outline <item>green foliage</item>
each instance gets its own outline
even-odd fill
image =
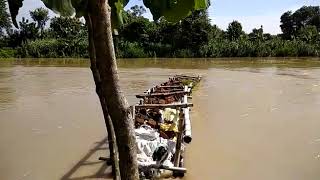
[[[6,4],[4,0],[0,0],[0,38],[3,34],[3,30],[11,27],[10,17],[8,13],[7,12]]]
[[[144,0],[144,2],[145,6],[149,8],[152,14],[155,21],[159,19],[159,18],[163,16],[166,20],[173,22],[176,22],[186,17],[191,14],[191,12],[196,10],[207,9],[211,3],[207,0],[160,0],[162,1],[156,0]]]
[[[35,22],[29,22],[29,20],[24,18],[23,17],[21,22],[19,22],[20,30],[20,37],[23,43],[24,42],[28,40],[35,40],[39,36],[38,29]]]
[[[244,34],[243,32],[241,23],[238,22],[238,21],[234,21],[230,23],[227,29],[227,38],[231,41],[237,40],[242,36],[240,35]]]
[[[138,17],[132,16],[130,22],[126,23],[122,29],[120,29],[120,33],[122,37],[123,37],[127,40],[133,42],[133,41],[144,42],[149,40],[148,37],[149,39],[148,29],[149,31],[151,27],[152,29],[153,24],[147,19],[143,17]]]
[[[30,11],[30,15],[32,19],[36,22],[37,22],[38,28],[41,28],[39,29],[43,30],[46,23],[49,19],[48,12],[49,11],[43,8],[38,8],[33,11]]]
[[[284,39],[292,39],[294,35],[294,30],[293,26],[294,24],[293,20],[292,13],[293,12],[289,11],[285,13],[281,16],[280,20],[281,24],[280,26],[283,33],[283,35],[282,35]]]
[[[124,10],[123,9],[127,4],[130,1],[128,0],[111,0],[109,3],[109,4],[111,8],[111,17],[113,29],[116,29],[122,26],[123,22],[123,17],[122,15]]]
[[[31,40],[35,40],[36,39],[43,36],[43,29],[45,25],[46,21],[50,20],[49,19],[48,15],[48,11],[42,8],[39,8],[34,11],[30,11],[30,16],[38,23],[33,22],[29,22],[29,20],[24,18],[23,16],[22,21],[19,22],[20,29],[8,29],[7,27],[7,36],[5,39],[6,43],[7,41],[7,46],[12,47],[21,46],[21,44]],[[40,35],[39,30],[41,30],[41,36]]]
[[[88,54],[87,49],[88,43],[86,42],[77,43],[73,41],[65,41],[61,39],[39,39],[37,40],[28,42],[22,45],[22,46],[19,52],[20,56],[25,57],[47,58],[68,57],[88,57]]]
[[[80,17],[86,14],[88,0],[42,0],[42,1],[46,6],[46,7],[63,16],[71,16],[75,14],[76,14],[77,17]],[[21,8],[23,4],[23,0],[8,0],[11,16],[15,26],[18,27],[17,23],[16,22],[16,17],[20,8]]]
[[[211,27],[208,16],[206,12],[207,11],[194,11],[192,15],[184,19],[178,26],[179,30],[179,34],[175,35],[175,41],[178,43],[175,43],[177,49],[188,49],[192,52],[188,54],[193,54],[198,57],[198,49],[205,44],[207,44],[209,40],[209,36],[211,29]]]
[[[316,42],[319,38],[320,36],[316,26],[307,25],[307,26],[301,28],[298,32],[298,39],[299,39],[306,42],[312,43],[316,43]]]
[[[144,0],[145,5],[150,8],[151,12],[156,20],[163,16],[170,21],[176,22],[189,15],[195,10],[206,9],[210,4],[209,0],[160,0]],[[87,8],[88,0],[42,0],[46,7],[63,16],[71,16],[75,13],[77,17],[84,16],[87,12]],[[110,0],[109,4],[111,8],[111,16],[112,24],[113,28],[119,28],[123,23],[123,8],[128,4],[129,0]],[[8,0],[11,14],[14,24],[17,28],[16,18],[18,11],[22,5],[23,0]]]
[[[75,9],[76,17],[81,17],[85,15],[86,15],[87,11],[88,0],[71,0],[73,8]]]
[[[126,58],[141,58],[148,57],[148,56],[144,51],[144,50],[138,43],[134,42],[135,43],[129,42],[122,42],[119,46],[119,48],[117,52],[116,50],[117,56],[117,57]]]
[[[4,40],[7,42],[7,46],[10,47],[14,47],[21,46],[21,44],[31,40],[35,40],[35,39],[39,38],[39,32],[35,22],[28,22],[30,21],[22,17],[22,21],[20,23],[19,21],[20,29],[11,29],[7,30],[7,36]]]
[[[172,56],[172,57],[183,58],[193,57],[195,56],[192,51],[193,50],[187,49],[180,49],[176,51],[175,51]]]
[[[0,51],[0,58],[8,58],[15,57],[17,54],[16,50],[9,48],[1,48]]]
[[[320,30],[320,7],[318,6],[304,6],[297,10],[293,13],[289,11],[283,14],[280,19],[281,19],[281,24],[280,26],[282,30],[283,34],[283,38],[290,40],[291,39],[298,37],[301,29],[307,26],[315,26],[319,32]]]
[[[46,7],[63,16],[72,16],[75,12],[75,10],[73,6],[72,2],[76,2],[78,1],[66,0],[42,0]]]
[[[243,40],[233,41],[225,40],[217,42],[218,41],[210,41],[208,45],[203,46],[201,50],[202,54],[201,56],[208,57],[266,57],[270,56],[275,57],[275,56],[280,57],[284,57],[289,56],[293,57],[300,56],[319,56],[320,50],[319,48],[312,44],[308,44],[307,42],[299,40],[291,41],[285,41],[278,38],[273,39],[264,41],[263,42],[259,41],[253,41]]]
[[[316,20],[319,19],[320,15],[320,7],[318,6],[304,6],[302,7],[293,13],[294,24],[296,29],[294,30],[299,30],[300,28],[305,26],[307,25],[316,26],[319,31],[320,29],[320,25],[319,21]]]
[[[55,17],[51,19],[50,28],[51,33],[53,37],[68,39],[75,39],[73,38],[84,36],[83,38],[87,38],[86,31],[87,31],[85,26],[84,25],[78,18],[64,17]]]
[[[78,18],[62,17],[56,17],[51,20],[49,33],[47,39],[39,39],[32,41],[26,41],[22,46],[20,53],[22,57],[88,57],[88,53],[87,49],[88,45],[88,37],[87,33],[86,28],[82,22]]]
[[[145,13],[146,13],[146,9],[142,6],[134,5],[136,6],[131,7],[129,11],[129,13],[136,17],[141,16]]]
[[[250,39],[250,40],[254,40],[254,41],[258,40],[259,41],[263,41],[264,39],[263,28],[262,26],[258,29],[254,28],[250,34],[248,35]]]
[[[140,6],[135,6],[130,9],[122,13],[123,21],[123,26],[118,29],[119,35],[114,37],[114,43],[117,57],[127,58],[148,57],[255,57],[284,56],[320,56],[320,41],[319,32],[317,26],[307,25],[299,29],[298,35],[290,40],[286,40],[285,34],[276,36],[264,33],[263,27],[253,29],[251,33],[245,34],[242,30],[241,24],[237,21],[231,22],[227,31],[223,31],[215,25],[211,25],[206,11],[193,11],[191,15],[177,23],[171,23],[162,16],[158,21],[152,22],[142,16],[146,10]],[[0,39],[0,47],[9,47],[16,48],[19,50],[11,56],[30,57],[88,57],[87,47],[88,45],[88,36],[86,27],[79,19],[67,17],[56,17],[50,20],[50,28],[43,30],[44,36],[39,36],[39,28],[35,22],[30,22],[24,18],[20,23],[20,29],[14,29],[8,30],[5,38]],[[288,17],[293,15],[289,12]],[[7,57],[11,53],[6,53]]]
[[[190,16],[186,18],[179,23],[172,24],[162,18],[157,23],[152,23],[140,16],[134,16],[131,10],[123,15],[125,17],[124,26],[115,40],[115,44],[118,56],[125,57],[133,57],[133,52],[128,55],[122,55],[127,51],[128,46],[125,42],[135,43],[135,47],[150,57],[257,57],[280,56],[319,56],[319,46],[312,42],[307,42],[301,39],[294,41],[286,41],[278,37],[268,34],[264,34],[263,27],[253,29],[251,33],[247,35],[242,31],[241,24],[237,22],[230,23],[229,33],[223,31],[216,26],[210,25],[208,17],[205,11],[196,11]]]

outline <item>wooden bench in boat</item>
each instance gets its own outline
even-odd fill
[[[178,95],[182,95],[187,94],[190,92],[182,91],[175,91],[177,92],[172,92],[158,93],[142,94],[136,95],[137,98],[151,97],[158,96],[165,96]]]

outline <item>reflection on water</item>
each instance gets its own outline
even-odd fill
[[[12,75],[11,71],[6,70],[2,70],[1,72],[0,70],[0,111],[5,109],[9,107],[7,106],[10,106],[11,102],[15,100],[15,96],[14,94],[16,90],[11,88],[12,87],[8,86],[8,82],[12,81],[12,79],[11,79],[13,75]]]
[[[318,180],[320,176],[320,122],[318,115],[320,104],[320,62],[316,59],[303,61],[283,59],[279,61],[269,60],[250,61],[253,59],[240,59],[229,61],[206,59],[197,60],[183,59],[170,60],[166,59],[130,59],[117,61],[120,67],[121,86],[131,105],[137,101],[135,95],[154,85],[166,80],[170,75],[187,72],[203,75],[203,79],[193,96],[192,122],[194,140],[187,150],[186,164],[188,169],[187,180],[209,179],[228,180],[268,180],[272,179],[291,180]],[[108,178],[110,169],[97,160],[99,156],[105,156],[107,147],[103,146],[105,131],[98,99],[94,91],[94,85],[87,60],[65,59],[54,59],[46,60],[27,59],[23,60],[0,60],[0,180],[18,179],[37,180],[50,179],[91,179]]]

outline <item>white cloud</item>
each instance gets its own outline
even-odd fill
[[[214,14],[214,10],[210,9],[209,10],[209,17],[212,19],[211,22],[221,28],[225,30],[228,26],[228,24],[234,20],[236,20],[240,22],[245,32],[249,33],[251,32],[253,28],[258,28],[262,25],[265,33],[276,34],[277,34],[281,33],[280,22],[280,18],[283,13],[290,10],[294,11],[298,9],[304,5],[317,5],[316,3],[312,2],[311,3],[305,4],[298,4],[278,11],[272,12],[265,12],[264,14],[253,16],[217,16]]]
[[[24,17],[28,19],[30,19],[30,14],[29,12],[37,8],[41,7],[46,8],[44,4],[43,4],[41,0],[24,0],[22,8],[20,9],[18,14],[17,21],[19,21]],[[57,15],[53,12],[54,11],[49,10],[49,16],[52,17]]]
[[[264,29],[264,32],[273,34],[277,34],[281,32],[280,27],[280,16],[270,16],[264,15],[266,16],[248,16],[228,17],[225,16],[221,17],[216,17],[212,18],[212,22],[213,24],[217,24],[221,29],[227,29],[229,23],[235,20],[239,21],[242,25],[245,32],[249,33],[251,32],[253,28],[258,28],[262,25]]]

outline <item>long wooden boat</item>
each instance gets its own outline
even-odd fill
[[[157,177],[168,177],[173,176],[178,177],[182,177],[187,171],[183,163],[185,148],[187,144],[191,143],[192,139],[190,115],[190,108],[194,105],[187,100],[191,96],[193,87],[194,87],[200,82],[201,78],[200,76],[181,75],[176,75],[165,82],[160,84],[147,90],[144,94],[140,94],[135,97],[140,99],[139,104],[132,106],[135,129],[138,151],[138,155],[137,159],[139,166],[140,177],[143,179],[151,179]]]

